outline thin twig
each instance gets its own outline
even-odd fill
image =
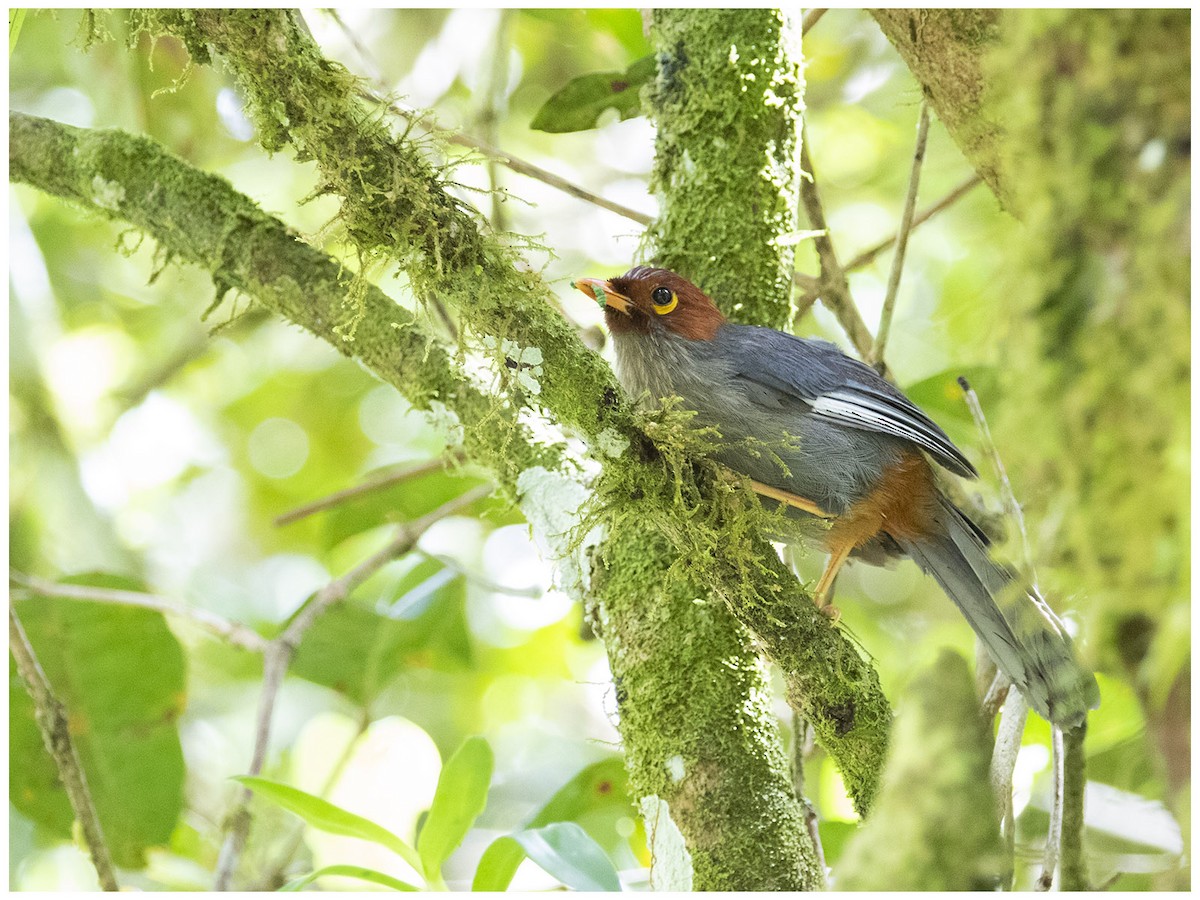
[[[1084,801],[1086,790],[1085,756],[1083,747],[1086,730],[1086,719],[1083,725],[1064,731],[1063,799],[1059,888],[1064,891],[1090,891],[1082,840],[1084,825]]]
[[[812,29],[828,10],[825,8],[815,8],[809,10],[805,15],[802,22],[802,34],[806,34]]]
[[[500,9],[491,55],[491,63],[486,87],[483,92],[483,102],[477,118],[478,125],[484,140],[490,144],[495,144],[497,140],[499,119],[506,106],[509,69],[509,27],[512,13],[511,9]],[[508,218],[505,205],[506,196],[501,188],[498,160],[493,157],[488,159],[486,167],[492,205],[491,226],[498,232],[506,231]]]
[[[260,773],[267,757],[271,726],[279,691],[294,654],[307,630],[329,608],[342,600],[385,565],[411,551],[423,534],[435,523],[464,509],[492,492],[492,485],[483,485],[454,498],[421,518],[399,526],[393,538],[386,546],[357,565],[348,573],[326,585],[294,615],[285,629],[271,641],[265,653],[263,686],[257,713],[254,748],[248,774],[254,776]],[[227,890],[248,836],[250,824],[249,805],[252,793],[248,788],[241,788],[234,810],[226,820],[226,835],[219,855],[215,890]]]
[[[984,180],[975,173],[938,201],[915,216],[912,225],[914,230],[937,214],[951,206]],[[795,303],[797,320],[820,298],[823,285],[819,277],[798,271],[793,274],[793,281],[802,293]],[[856,271],[871,263],[878,255],[892,246],[897,241],[897,235],[893,234],[875,245],[862,252],[842,267],[845,273]]]
[[[981,663],[990,662],[991,681],[981,703],[981,711],[987,721],[991,721],[1001,710],[1011,691],[1012,683],[1005,674],[998,669],[987,654],[986,646],[977,640],[976,646],[977,656],[977,671]]]
[[[255,652],[265,652],[269,642],[251,628],[206,610],[176,602],[154,594],[118,589],[57,583],[16,571],[10,571],[10,583],[37,595],[116,605],[141,607],[188,620],[234,645]]]
[[[419,111],[395,101],[390,101],[370,90],[362,89],[359,93],[364,99],[384,105],[393,112],[429,131],[437,133],[450,143],[477,151],[486,157],[492,158],[516,173],[538,180],[564,193],[610,211],[645,226],[651,223],[655,217],[624,206],[585,189],[552,172],[497,148],[486,142],[460,132],[444,129],[429,120]]]
[[[294,828],[284,849],[266,869],[267,874],[262,876],[254,891],[276,891],[285,881],[285,871],[303,844],[306,825],[302,822]],[[360,711],[356,732],[347,743],[315,796],[326,799],[336,785],[349,762],[359,741],[372,722],[373,716],[369,707],[364,706]]]
[[[71,737],[66,710],[54,694],[15,611],[10,604],[10,648],[20,676],[24,682],[33,701],[36,719],[47,750],[52,757],[76,818],[80,824],[83,837],[102,889],[106,891],[120,891],[111,857],[87,783],[86,777]]]
[[[364,494],[384,489],[395,485],[443,469],[448,462],[461,461],[463,457],[461,451],[453,450],[446,456],[404,466],[388,472],[379,473],[357,485],[335,492],[278,516],[274,521],[275,526],[283,526],[305,518],[317,512],[334,507]]]
[[[851,297],[845,273],[838,261],[830,237],[808,149],[807,133],[803,133],[801,141],[801,165],[804,173],[801,178],[801,198],[806,210],[812,229],[822,232],[813,239],[821,264],[821,299],[835,315],[860,355],[865,359],[872,349],[872,337]]]
[[[467,582],[484,591],[509,596],[537,599],[544,596],[546,592],[538,587],[522,588],[509,587],[489,579],[478,572],[468,568],[449,556],[434,554],[418,548],[414,551],[430,560],[438,563],[455,574],[464,578]]]
[[[1011,890],[1014,870],[1015,838],[1015,820],[1013,802],[1013,776],[1028,712],[1028,707],[1019,691],[1009,691],[1001,715],[997,731],[990,768],[990,780],[996,800],[1002,835],[1006,851],[1005,860],[1007,868],[1006,886]]]
[[[815,808],[807,796],[805,788],[804,767],[805,757],[809,749],[807,737],[810,731],[808,724],[794,709],[792,715],[793,744],[792,749],[792,779],[795,796],[802,809],[806,828],[813,846],[823,888],[828,888],[826,863],[819,831],[819,819]]]
[[[487,141],[481,140],[461,132],[445,129],[429,118],[427,114],[393,100],[385,99],[386,87],[380,83],[376,75],[371,78],[378,90],[359,89],[359,97],[384,106],[427,132],[436,132],[448,142],[473,150],[521,175],[532,178],[576,198],[608,210],[645,226],[653,222],[653,217],[616,203],[583,188],[541,167],[500,150]],[[369,51],[357,38],[339,17],[335,16],[335,21],[351,42],[358,54],[369,68],[377,72],[378,67]]]
[[[1064,772],[1065,765],[1064,760],[1063,732],[1059,726],[1052,726],[1053,793],[1050,820],[1043,861],[1042,871],[1035,885],[1036,891],[1047,891],[1051,889],[1059,863],[1063,829]]]
[[[921,172],[925,154],[930,122],[928,99],[924,98],[921,104],[918,120],[916,142],[908,186],[900,224],[897,234],[896,246],[874,345],[867,362],[878,366],[882,360],[892,321],[904,260],[909,235],[912,229]]]
[[[952,205],[967,194],[975,187],[983,183],[982,177],[977,174],[973,174],[938,201],[915,215],[912,222],[912,229],[916,228]],[[846,272],[855,271],[867,265],[896,242],[899,234],[894,234],[863,251],[844,266]]]
[[[1033,587],[1037,591],[1037,579],[1023,514],[991,433],[978,396],[965,377],[960,376],[957,381],[964,393],[967,404],[981,436],[985,452],[991,459],[1001,486],[1003,500],[1018,527],[1022,542],[1023,559]]]
[[[187,336],[164,358],[160,359],[154,367],[143,372],[137,380],[120,389],[116,395],[122,411],[136,407],[144,401],[150,392],[166,384],[186,367],[212,350],[215,329]],[[231,320],[219,326],[221,334],[227,337],[266,322],[272,314],[263,307],[255,305]]]

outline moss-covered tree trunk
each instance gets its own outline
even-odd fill
[[[1188,822],[1190,657],[1189,429],[1190,333],[1190,11],[1174,10],[1006,11],[1000,43],[984,57],[989,115],[1005,127],[1002,159],[1022,223],[1005,250],[1012,267],[1006,299],[1012,313],[1002,334],[1005,397],[995,424],[1001,447],[1018,483],[1035,487],[1022,499],[1038,533],[1040,573],[1052,597],[1075,593],[1093,661],[1106,668],[1127,670],[1165,763],[1168,792],[1182,823]]]
[[[763,662],[722,597],[685,565],[671,541],[652,527],[671,497],[639,488],[637,501],[625,500],[598,560],[594,601],[618,691],[622,732],[633,787],[641,801],[655,859],[652,877],[656,887],[710,890],[814,889],[824,883],[790,780]],[[686,274],[724,300],[738,299],[761,321],[781,321],[786,315],[791,255],[773,242],[783,232],[793,230],[802,87],[797,26],[775,11],[661,10],[652,13],[651,37],[659,57],[659,74],[650,105],[658,128],[654,182],[663,212],[651,231],[652,260]]]
[[[999,251],[1006,261],[1004,328],[999,332],[1003,401],[990,412],[996,438],[1031,523],[1036,562],[1052,603],[1069,594],[1079,598],[1073,612],[1086,623],[1084,650],[1100,668],[1124,669],[1134,683],[1163,760],[1169,796],[1186,826],[1190,749],[1189,381],[1190,377],[1190,10],[877,10],[872,13],[930,96],[952,136],[1020,224]]]

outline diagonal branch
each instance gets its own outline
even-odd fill
[[[813,239],[821,264],[820,287],[820,298],[835,315],[861,357],[865,359],[869,356],[872,346],[872,337],[851,296],[845,271],[839,263],[833,246],[818,189],[815,175],[808,149],[807,133],[802,138],[801,163],[805,175],[801,178],[801,197],[812,228],[823,233]]]
[[[167,599],[158,595],[136,591],[57,583],[16,571],[10,571],[10,583],[37,595],[144,608],[189,620],[233,645],[255,652],[262,652],[267,648],[268,641],[251,628],[206,610]]]
[[[33,701],[37,720],[47,750],[53,759],[74,813],[81,827],[83,838],[103,891],[120,891],[112,861],[88,787],[86,777],[71,737],[66,711],[53,692],[22,627],[15,609],[10,605],[10,648],[20,676],[24,682]]]
[[[560,447],[536,442],[509,401],[483,393],[467,379],[417,319],[369,284],[361,292],[363,311],[352,343],[335,328],[347,320],[347,287],[337,262],[295,238],[280,221],[269,216],[222,179],[195,170],[150,140],[116,131],[88,131],[17,113],[10,113],[10,177],[77,204],[93,214],[136,226],[158,241],[165,254],[206,268],[220,284],[234,287],[361,362],[420,409],[436,408],[454,428],[460,428],[466,456],[491,470],[498,485],[511,496],[521,496],[517,477],[527,472],[570,477],[574,469],[563,461]],[[736,586],[763,599],[763,613],[754,624],[759,636],[782,648],[807,648],[794,662],[807,672],[802,713],[815,727],[824,714],[820,743],[843,769],[857,773],[846,782],[861,809],[869,807],[886,747],[885,713],[878,730],[860,729],[824,712],[841,708],[887,710],[876,676],[841,633],[819,617],[784,623],[777,579],[751,572]],[[547,366],[540,401],[550,414],[591,436],[610,428],[609,438],[628,436],[633,448],[606,464],[644,474],[648,489],[674,496],[675,489],[652,444],[633,425],[608,368],[592,370],[593,357],[570,328],[541,327],[542,288],[531,293],[532,275],[515,270],[493,276],[506,290],[507,309],[524,346],[536,346],[563,364]],[[681,541],[698,542],[692,531],[708,513],[671,519]],[[757,545],[768,565],[775,556],[764,539]],[[843,657],[856,665],[853,678],[835,662]],[[487,278],[470,279],[478,291],[487,287]],[[590,382],[594,370],[606,373],[604,381]],[[729,526],[745,530],[746,522],[740,519]],[[737,514],[745,518],[749,506],[742,504]],[[804,600],[793,579],[791,591]],[[422,223],[436,230],[447,225]]]
[[[448,457],[438,457],[428,460],[395,468],[389,471],[378,473],[359,484],[337,491],[278,516],[274,521],[275,526],[283,526],[298,521],[316,513],[329,509],[363,495],[388,488],[444,469],[449,461],[461,461],[463,457],[460,451],[451,451]]]
[[[267,758],[271,728],[278,694],[291,661],[306,632],[327,609],[345,599],[355,589],[388,563],[410,552],[424,533],[435,523],[466,508],[491,493],[493,488],[489,485],[479,487],[465,493],[418,519],[400,526],[389,543],[341,577],[329,583],[304,604],[285,629],[271,641],[265,653],[263,686],[257,714],[254,747],[248,775],[259,775]],[[249,805],[252,794],[251,789],[242,787],[234,810],[226,819],[227,831],[219,856],[215,886],[216,890],[227,891],[248,836],[250,825]]]
[[[982,177],[977,174],[973,174],[933,204],[915,215],[912,222],[912,228],[915,229],[937,214],[951,206],[977,186],[983,183]],[[855,271],[866,266],[880,254],[897,242],[898,233],[890,236],[858,254],[844,268],[846,272]]]
[[[984,181],[977,173],[966,179],[939,200],[914,216],[912,228],[915,229],[962,198]],[[823,285],[821,278],[797,271],[793,276],[794,283],[803,292],[796,302],[796,317],[803,315],[821,296]],[[896,242],[898,235],[893,234],[860,253],[841,268],[846,274],[855,271],[868,265],[880,254],[892,246]]]
[[[624,206],[585,189],[550,171],[499,149],[492,143],[461,132],[443,128],[429,118],[428,114],[384,96],[387,92],[376,75],[379,68],[370,51],[333,9],[328,12],[363,61],[372,71],[370,77],[376,90],[361,89],[358,94],[362,98],[385,107],[395,114],[431,133],[436,133],[448,142],[483,154],[491,164],[500,164],[519,174],[539,181],[568,195],[605,209],[645,226],[653,222],[653,217]],[[813,10],[818,14],[824,10]]]

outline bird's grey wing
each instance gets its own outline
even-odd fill
[[[763,405],[779,407],[801,401],[812,414],[847,427],[894,436],[908,441],[928,452],[935,461],[961,477],[974,478],[979,473],[936,423],[872,368],[843,354],[836,346],[824,341],[798,338],[772,329],[749,326],[724,326],[716,337],[734,364],[735,376],[743,381],[749,397]]]

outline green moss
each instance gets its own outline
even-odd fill
[[[902,703],[875,813],[845,849],[835,875],[834,888],[850,891],[941,891],[996,890],[1004,863],[990,780],[991,734],[979,713],[978,702],[966,661],[945,650],[934,667],[913,681]]]
[[[293,145],[299,158],[316,160],[324,190],[342,198],[339,221],[367,261],[387,256],[402,265],[417,296],[434,296],[461,311],[476,346],[488,337],[507,390],[503,399],[477,398],[409,318],[377,308],[370,290],[350,344],[333,328],[354,317],[341,307],[347,289],[337,280],[326,292],[338,302],[313,315],[308,272],[279,256],[252,259],[255,286],[269,285],[274,304],[390,378],[432,358],[440,364],[401,387],[455,410],[467,427],[468,453],[496,470],[505,485],[556,449],[537,446],[514,424],[519,406],[543,412],[590,438],[630,442],[632,452],[609,462],[597,493],[615,501],[595,612],[614,641],[609,647],[619,691],[639,689],[622,724],[639,783],[652,787],[661,779],[648,768],[679,758],[688,777],[670,805],[696,854],[696,887],[811,887],[820,883],[768,705],[762,665],[729,609],[755,604],[763,638],[785,657],[777,624],[792,611],[771,606],[780,597],[804,600],[757,532],[758,513],[748,514],[745,487],[667,447],[671,468],[656,468],[607,367],[553,309],[541,279],[518,264],[514,242],[496,238],[445,190],[447,177],[410,142],[395,140],[358,101],[356,80],[324,59],[292,12],[273,10],[167,10],[142,13],[132,29],[179,36],[199,61],[210,47],[232,71],[267,150]],[[789,40],[775,13],[742,10],[726,23],[743,29],[736,57],[724,46],[733,81],[726,81],[723,102],[755,109],[727,126],[729,139],[749,128],[763,144],[752,167],[740,150],[725,160],[728,171],[706,158],[726,200],[738,200],[753,220],[753,239],[736,206],[723,207],[721,228],[692,236],[730,247],[729,266],[708,268],[739,280],[748,304],[734,316],[778,323],[786,317],[791,248],[777,248],[769,238],[794,228],[795,147],[800,85],[794,26]],[[857,712],[814,691],[810,703],[824,730],[830,752],[837,756],[860,723]],[[226,265],[223,256],[239,254],[258,227],[252,214],[247,223],[221,232],[217,257],[207,259],[219,284],[232,284],[245,265]],[[854,682],[869,693],[861,706],[887,709],[874,681],[832,678],[833,690],[844,695]],[[818,649],[833,631],[808,606],[799,623],[817,635],[806,647]],[[663,248],[685,247],[689,219],[658,233]],[[715,48],[723,20],[712,20],[705,41]],[[710,555],[693,576],[685,571],[703,552]],[[692,133],[689,145],[703,151],[703,133]],[[660,596],[672,614],[656,620]],[[203,197],[180,198],[204,211]],[[871,791],[850,775],[862,798]],[[653,519],[664,532],[641,531]],[[660,715],[640,716],[642,702]],[[713,103],[697,93],[698,110]],[[668,687],[666,677],[692,688]]]
[[[1115,651],[1104,663],[1115,667],[1124,658],[1142,665],[1141,680],[1165,692],[1187,661],[1187,649],[1170,628],[1160,629],[1152,646],[1136,650],[1119,645],[1133,616],[1152,622],[1186,621],[1189,603],[1190,550],[1188,538],[1190,322],[1189,174],[1190,156],[1189,13],[1185,10],[1026,10],[1005,15],[1003,43],[986,60],[996,86],[989,103],[1012,134],[1007,163],[1020,189],[1018,203],[1025,227],[1013,237],[1007,256],[1016,262],[1004,296],[1013,314],[1001,338],[1007,399],[995,424],[996,435],[1021,436],[1001,446],[1035,528],[1053,528],[1037,546],[1042,579],[1060,596],[1075,594],[1092,635],[1112,636]]]
[[[740,622],[750,626],[762,648],[781,666],[790,703],[812,723],[821,743],[835,757],[857,809],[865,815],[872,807],[892,717],[876,674],[851,642],[822,616],[762,535],[795,534],[792,523],[776,510],[765,510],[744,479],[704,458],[717,439],[713,433],[688,427],[692,414],[670,403],[638,420],[653,442],[636,442],[630,452],[646,465],[609,466],[595,484],[592,503],[577,533],[584,535],[600,524],[614,537],[597,552],[597,563],[606,571],[617,569],[628,575],[628,563],[609,549],[625,535],[634,535],[646,548],[646,585],[653,585],[653,596],[705,597],[705,602],[724,602]],[[618,587],[601,589],[598,599],[613,622],[644,615],[637,607],[612,603],[631,597],[644,605],[645,590],[631,595],[623,577]],[[670,670],[692,665],[691,659],[679,661],[675,645],[659,655]],[[688,622],[689,640],[698,640],[685,603],[670,618],[672,623]],[[731,659],[729,646],[710,648],[716,658]],[[613,661],[614,672],[625,672],[624,663]],[[746,647],[741,656],[751,660],[755,654]],[[666,561],[652,549],[662,546]]]
[[[789,317],[794,247],[777,245],[778,236],[797,230],[800,116],[803,109],[803,76],[800,62],[798,18],[770,9],[654,9],[651,34],[659,53],[660,74],[649,93],[651,115],[657,123],[656,158],[651,185],[661,199],[662,214],[646,233],[648,255],[660,264],[679,271],[707,290],[727,314],[739,321],[781,327]]]
[[[586,350],[569,324],[554,312],[546,285],[522,264],[514,242],[490,235],[472,210],[447,191],[448,172],[433,165],[415,144],[392,138],[378,108],[366,109],[359,99],[360,82],[341,66],[326,60],[292,11],[282,10],[150,10],[136,13],[130,31],[175,35],[196,55],[198,47],[212,47],[229,67],[245,97],[247,112],[264,147],[273,152],[291,144],[299,159],[315,159],[321,175],[320,193],[334,194],[342,200],[338,221],[367,264],[386,258],[401,264],[417,297],[434,297],[463,312],[463,326],[473,340],[489,335],[542,350],[545,374],[537,397],[531,397],[518,379],[508,379],[510,402],[552,408],[557,419],[590,435],[609,427],[628,434],[630,423],[625,406],[600,402],[613,383],[611,372],[599,357]],[[506,377],[507,360],[498,354],[495,369]]]
[[[762,663],[744,649],[750,637],[703,577],[689,577],[687,559],[678,566],[670,540],[652,527],[630,527],[612,532],[593,574],[595,619],[617,675],[616,694],[632,785],[638,797],[657,796],[667,801],[674,821],[686,835],[696,889],[796,890],[821,884],[790,783],[776,774],[787,770]],[[659,516],[663,498],[646,496],[625,506],[629,515]]]

